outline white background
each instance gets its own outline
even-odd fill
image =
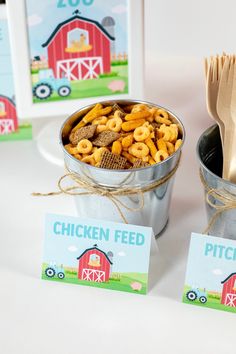
[[[36,199],[30,196],[31,191],[49,191],[55,189],[56,181],[63,173],[63,169],[49,163],[41,157],[34,142],[4,143],[0,145],[1,172],[0,177],[0,278],[1,282],[0,299],[0,352],[4,354],[72,354],[77,353],[116,354],[120,353],[135,354],[230,354],[235,353],[235,339],[236,315],[228,313],[182,304],[181,299],[191,230],[200,233],[206,224],[203,193],[198,174],[198,165],[195,150],[197,140],[204,129],[213,123],[206,112],[203,66],[202,62],[203,56],[226,50],[234,50],[234,39],[236,31],[234,20],[236,5],[229,1],[220,2],[206,1],[187,1],[147,0],[145,21],[146,29],[146,99],[159,103],[174,111],[181,119],[186,127],[187,139],[184,148],[182,161],[175,181],[168,228],[158,241],[159,255],[152,254],[152,260],[150,278],[150,292],[146,297],[73,285],[45,282],[39,280],[40,272],[43,229],[43,220],[45,212],[63,213],[70,215],[76,214],[73,202],[70,197],[42,198]]]

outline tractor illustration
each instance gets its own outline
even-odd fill
[[[63,270],[63,265],[60,266],[62,267],[58,267],[55,263],[51,262],[50,262],[49,266],[45,269],[45,275],[50,278],[52,278],[56,276],[60,279],[64,279],[65,275],[64,268]]]
[[[33,95],[37,98],[41,100],[43,100],[48,98],[54,93],[52,92],[56,91],[60,97],[66,97],[70,95],[71,91],[70,83],[68,79],[66,78],[55,79],[54,74],[52,69],[42,69],[44,70],[39,70],[38,76],[38,80],[33,87]]]
[[[186,295],[187,299],[190,301],[194,301],[198,299],[202,304],[205,304],[207,301],[207,294],[204,288],[204,291],[201,291],[197,288],[193,288],[187,292]]]

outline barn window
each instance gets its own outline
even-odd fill
[[[100,256],[99,256],[96,254],[91,254],[89,258],[89,263],[87,263],[91,266],[98,267],[100,267],[101,263],[100,265]]]
[[[89,50],[93,48],[92,47],[89,42],[89,34],[87,30],[77,28],[68,32],[67,37],[67,45],[66,52],[84,52]]]
[[[5,115],[5,103],[4,102],[0,102],[0,116],[3,115]]]

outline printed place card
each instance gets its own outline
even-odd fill
[[[184,303],[226,311],[232,312],[236,312],[236,241],[222,238],[199,234],[192,233],[188,261],[183,298]]]
[[[151,241],[153,233],[152,228],[126,224],[103,221],[92,219],[86,219],[61,215],[47,214],[46,219],[45,239],[42,270],[42,279],[90,286],[141,294],[147,294],[148,273],[150,254]]]

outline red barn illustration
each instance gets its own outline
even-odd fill
[[[47,48],[48,56],[48,61],[49,67],[53,69],[55,77],[60,78],[66,77],[70,80],[83,80],[97,78],[100,73],[109,73],[111,70],[111,41],[116,40],[100,23],[94,20],[79,16],[77,10],[74,16],[66,20],[58,25],[47,40],[42,46]]]
[[[226,279],[221,282],[223,285],[222,295],[221,299],[221,303],[226,306],[236,307],[236,272],[231,274],[226,278]]]
[[[78,269],[78,279],[97,282],[105,282],[109,280],[111,267],[112,263],[110,259],[106,253],[98,248],[96,244],[93,247],[85,250],[76,260],[79,260]]]
[[[15,104],[14,103],[11,99],[3,95],[0,95],[0,135],[7,134],[14,132],[18,127],[18,122]]]

